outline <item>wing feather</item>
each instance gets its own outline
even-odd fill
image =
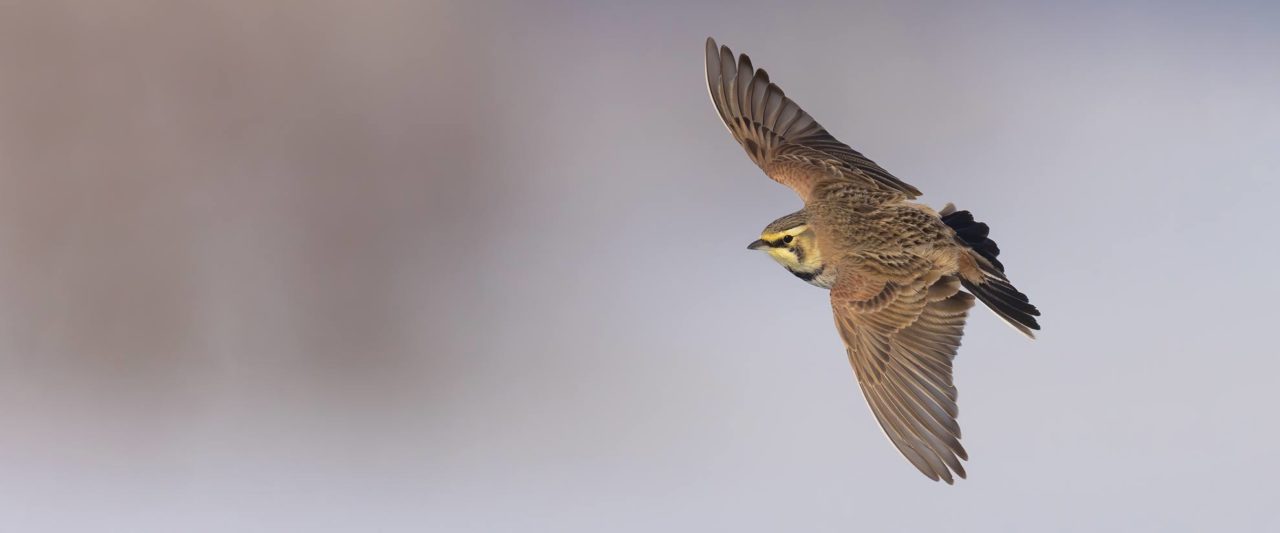
[[[835,138],[770,80],[766,70],[755,68],[747,55],[743,54],[736,59],[728,47],[718,46],[710,37],[706,43],[706,68],[709,93],[721,119],[752,160],[773,179],[793,189],[803,198],[807,199],[819,179],[826,177],[847,181],[867,189],[889,192],[908,198],[920,196],[918,190],[895,177],[865,156]]]
[[[969,457],[960,442],[961,432],[958,422],[957,392],[953,383],[952,362],[959,345],[968,311],[975,303],[974,297],[960,290],[961,283],[953,276],[944,276],[928,286],[922,279],[882,284],[887,288],[874,291],[876,285],[843,272],[832,290],[832,303],[837,325],[859,383],[872,412],[890,440],[909,462],[931,479],[953,483],[956,477],[966,477],[962,462]],[[888,293],[891,301],[870,305],[871,301]]]

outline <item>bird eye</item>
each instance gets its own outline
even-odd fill
[[[783,242],[788,244],[792,242],[794,239],[792,235],[788,235],[784,237]]]

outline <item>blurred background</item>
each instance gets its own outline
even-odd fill
[[[7,531],[901,531],[1262,530],[1278,528],[1273,480],[1280,472],[1275,392],[1276,214],[1280,191],[1280,8],[1269,2],[818,3],[287,1],[265,2],[6,2],[0,12],[0,529]],[[922,478],[888,443],[865,407],[832,324],[826,296],[745,247],[771,219],[800,207],[793,193],[763,177],[718,121],[704,88],[703,43],[707,35],[746,53],[835,135],[926,192],[926,204],[956,203],[991,225],[1012,278],[1044,312],[1041,339],[1029,343],[985,311],[975,311],[956,364],[970,477],[951,488]]]

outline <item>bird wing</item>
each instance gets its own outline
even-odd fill
[[[768,74],[762,69],[754,69],[748,56],[743,54],[736,60],[728,47],[718,47],[714,39],[708,38],[706,45],[706,61],[708,88],[714,105],[726,126],[752,159],[770,177],[794,190],[804,199],[808,199],[818,177],[833,176],[866,189],[890,192],[912,199],[920,195],[920,191],[895,177],[866,157],[835,138],[769,80]]]
[[[861,389],[874,415],[891,441],[910,463],[931,479],[953,483],[952,471],[962,479],[966,475],[960,460],[967,460],[967,454],[959,442],[957,391],[952,380],[952,361],[959,346],[968,310],[974,305],[974,297],[960,290],[961,282],[957,277],[928,274],[911,279],[892,281],[870,281],[875,278],[846,272],[843,268],[830,294],[836,323]]]

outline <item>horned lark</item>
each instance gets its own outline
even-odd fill
[[[798,193],[805,208],[773,221],[748,248],[765,251],[792,274],[813,285],[828,289],[837,327],[862,392],[884,432],[905,458],[929,478],[954,483],[953,473],[964,479],[967,454],[961,443],[952,366],[968,312],[977,298],[1013,327],[1032,339],[1040,312],[1008,280],[987,226],[949,204],[940,212],[912,202],[921,193],[837,139],[783,93],[763,69],[756,70],[745,54],[735,59],[728,47],[719,47],[710,37],[706,43],[707,80],[711,98],[723,122],[748,155],[769,177]]]

